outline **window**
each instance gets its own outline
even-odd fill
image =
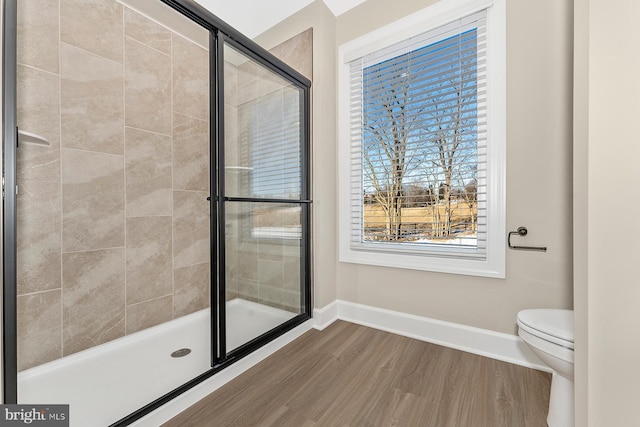
[[[504,278],[504,176],[505,170],[504,1],[442,0],[435,5],[393,24],[340,47],[340,261]]]

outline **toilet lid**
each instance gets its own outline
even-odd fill
[[[556,341],[561,340],[570,344],[572,349],[574,340],[573,314],[573,310],[551,309],[531,309],[525,310],[518,313],[517,319],[521,326],[527,327],[529,332],[544,339],[546,335],[559,344],[564,344]]]

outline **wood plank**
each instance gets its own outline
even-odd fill
[[[545,373],[346,322],[338,321],[322,331],[310,331],[166,423],[164,427],[233,426],[396,426],[545,427],[551,376]]]

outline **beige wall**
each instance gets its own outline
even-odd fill
[[[588,426],[587,412],[588,408],[588,369],[589,349],[587,343],[588,307],[587,288],[589,281],[587,267],[589,242],[587,233],[588,203],[587,189],[588,169],[587,164],[588,156],[587,152],[589,133],[588,127],[589,97],[589,27],[588,22],[589,12],[588,1],[574,1],[574,70],[573,85],[574,89],[573,108],[573,271],[574,286],[573,290],[575,349],[574,355],[575,401],[575,422],[577,426]]]
[[[589,27],[588,23],[589,11],[589,0],[576,0],[574,4],[574,123],[573,163],[574,213],[573,217],[574,265],[574,318],[575,348],[574,355],[575,425],[588,427],[588,357],[588,295],[587,291],[589,282],[588,273],[588,147],[589,140],[588,123],[589,104],[588,99],[589,73]]]
[[[606,0],[578,0],[576,4],[576,117],[575,162],[577,177],[574,186],[581,209],[575,212],[575,221],[584,235],[576,244],[582,246],[576,253],[576,276],[582,279],[576,283],[576,397],[577,425],[597,427],[604,426],[634,426],[638,424],[637,404],[640,399],[640,373],[636,367],[640,354],[640,341],[637,337],[640,324],[640,294],[637,266],[640,255],[640,248],[634,238],[622,238],[622,230],[630,230],[633,237],[635,228],[633,220],[640,215],[640,204],[636,195],[640,182],[638,162],[640,147],[635,126],[639,112],[638,103],[640,88],[637,77],[640,73],[640,34],[636,24],[640,17],[640,7],[635,0],[617,1],[614,7]],[[621,205],[613,213],[608,201]],[[604,204],[602,194],[607,194]]]
[[[18,150],[18,318],[18,368],[23,369],[62,357],[209,306],[209,223],[208,116],[208,51],[113,1],[104,2],[24,0],[18,4],[18,124],[21,129],[44,136],[51,142],[48,147],[21,144]]]
[[[313,267],[314,307],[323,307],[336,299],[336,280],[337,246],[336,240],[337,220],[337,200],[336,196],[337,184],[335,135],[336,131],[335,119],[336,75],[335,17],[321,0],[318,0],[270,30],[257,37],[256,41],[268,50],[308,28],[313,28],[313,55],[312,118],[313,220]]]
[[[506,280],[500,280],[339,263],[336,258],[337,212],[335,101],[336,49],[340,45],[427,6],[430,2],[411,0],[395,3],[391,8],[387,0],[370,0],[335,19],[329,15],[319,0],[259,37],[258,41],[268,48],[307,26],[314,26],[314,125],[313,132],[314,154],[314,221],[315,307],[322,307],[337,298],[348,301],[509,333],[516,333],[515,316],[520,309],[538,307],[572,308],[571,136],[572,92],[572,16],[571,1],[507,2],[507,78],[508,102],[507,131],[507,226],[509,230],[525,225],[530,233],[526,243],[549,246],[548,253],[508,251]],[[331,47],[331,31],[335,31],[335,41]],[[539,22],[544,22],[545,31],[540,31]]]
[[[571,205],[571,144],[572,18],[571,1],[547,1],[535,3],[508,2],[507,88],[508,92],[507,142],[508,162],[507,191],[507,223],[510,230],[524,224],[530,231],[527,243],[549,246],[548,253],[507,251],[507,280],[500,280],[339,263],[337,259],[337,205],[335,109],[336,48],[340,45],[427,6],[429,2],[414,0],[398,2],[391,8],[386,0],[370,0],[335,19],[329,16],[322,3],[317,1],[256,39],[267,48],[278,43],[292,33],[307,26],[314,26],[314,177],[314,265],[315,307],[322,307],[337,298],[348,301],[515,334],[515,316],[520,309],[539,307],[572,308]],[[335,20],[335,43],[331,45],[332,18]],[[538,22],[545,22],[545,31],[540,33]]]
[[[545,0],[540,2],[507,2],[507,229],[512,230],[525,225],[530,231],[525,243],[548,246],[548,253],[507,251],[506,280],[502,280],[338,263],[338,297],[344,300],[509,333],[516,332],[515,318],[518,311],[525,308],[544,307],[570,308],[572,304],[571,214],[571,62],[572,18],[570,1]],[[408,1],[395,3],[391,9],[385,0],[369,0],[362,5],[339,17],[337,21],[337,45],[342,44],[426,6],[425,1]],[[544,22],[545,31],[540,31],[540,22]]]

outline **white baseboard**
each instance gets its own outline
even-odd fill
[[[338,300],[322,308],[314,310],[314,316],[318,315],[315,324],[315,329],[322,329],[338,319],[347,321],[432,343],[539,370],[551,372],[549,368],[534,355],[520,337],[488,330],[419,316]]]
[[[156,427],[166,422],[208,395],[255,365],[278,350],[296,339],[314,327],[314,320],[309,320],[262,347],[228,367],[196,386],[170,401],[151,413],[131,424],[131,426],[142,427]]]
[[[338,301],[336,300],[322,308],[314,308],[313,312],[314,328],[318,330],[322,330],[338,319]]]

